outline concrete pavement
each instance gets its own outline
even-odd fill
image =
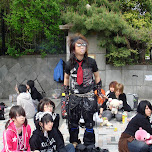
[[[110,121],[113,125],[112,127],[103,126],[102,128],[98,123],[94,128],[96,137],[96,146],[98,146],[104,149],[104,148],[109,149],[110,152],[118,152],[118,144],[119,138],[121,134],[124,130],[125,129],[127,124],[123,124],[120,122],[118,122],[114,119]],[[2,141],[3,136],[2,136],[5,126],[6,121],[8,120],[8,116],[9,110],[13,104],[17,104],[15,103],[9,103],[9,100],[0,99],[0,103],[1,102],[7,103],[5,104],[8,105],[8,108],[5,108],[5,116],[6,120],[0,120],[0,150],[2,150],[3,146],[3,139]],[[69,143],[69,135],[67,127],[66,120],[65,120],[61,118],[60,121],[60,130],[63,135],[65,142],[65,144]],[[60,99],[51,99],[55,102],[56,108],[56,113],[60,113],[61,106],[60,105]],[[28,124],[31,126],[32,132],[35,128],[34,124],[33,119],[28,119]],[[81,141],[83,141],[84,128],[81,128],[80,126],[80,131],[79,136]],[[136,112],[132,112],[130,116],[134,115],[135,113]]]

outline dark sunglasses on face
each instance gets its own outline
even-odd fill
[[[77,48],[78,47],[82,47],[80,46],[86,47],[88,45],[85,43],[76,43]]]

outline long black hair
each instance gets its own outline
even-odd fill
[[[25,111],[22,106],[16,105],[12,107],[11,108],[9,112],[9,118],[11,118],[6,122],[5,129],[9,128],[8,127],[10,122],[10,119],[15,118],[17,117],[17,115],[26,117],[26,115]],[[24,125],[27,126],[27,120],[25,117],[25,120]]]
[[[152,106],[150,102],[147,100],[141,100],[143,101],[139,101],[141,102],[139,103],[137,108],[137,112],[143,115],[145,115],[145,110],[147,105],[152,111]]]
[[[69,58],[70,62],[70,64],[71,68],[70,66],[71,70],[74,66],[76,62],[75,59],[75,43],[79,40],[85,41],[87,43],[85,55],[84,53],[84,59],[87,60],[88,54],[88,44],[89,44],[87,39],[85,38],[87,37],[85,37],[79,33],[75,34],[74,36],[70,37],[69,41],[70,55],[70,60]]]

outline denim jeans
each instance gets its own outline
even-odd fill
[[[68,152],[75,152],[75,148],[74,148],[73,144],[69,144],[65,146],[65,147],[67,151]]]
[[[148,152],[152,152],[152,151],[150,151],[150,149],[149,144],[148,146],[145,142],[141,141],[133,140],[132,142],[128,142],[128,146],[129,152]]]

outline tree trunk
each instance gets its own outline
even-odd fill
[[[139,62],[141,63],[145,63],[145,55],[146,51],[144,45],[145,44],[141,44],[141,47],[139,49]]]

